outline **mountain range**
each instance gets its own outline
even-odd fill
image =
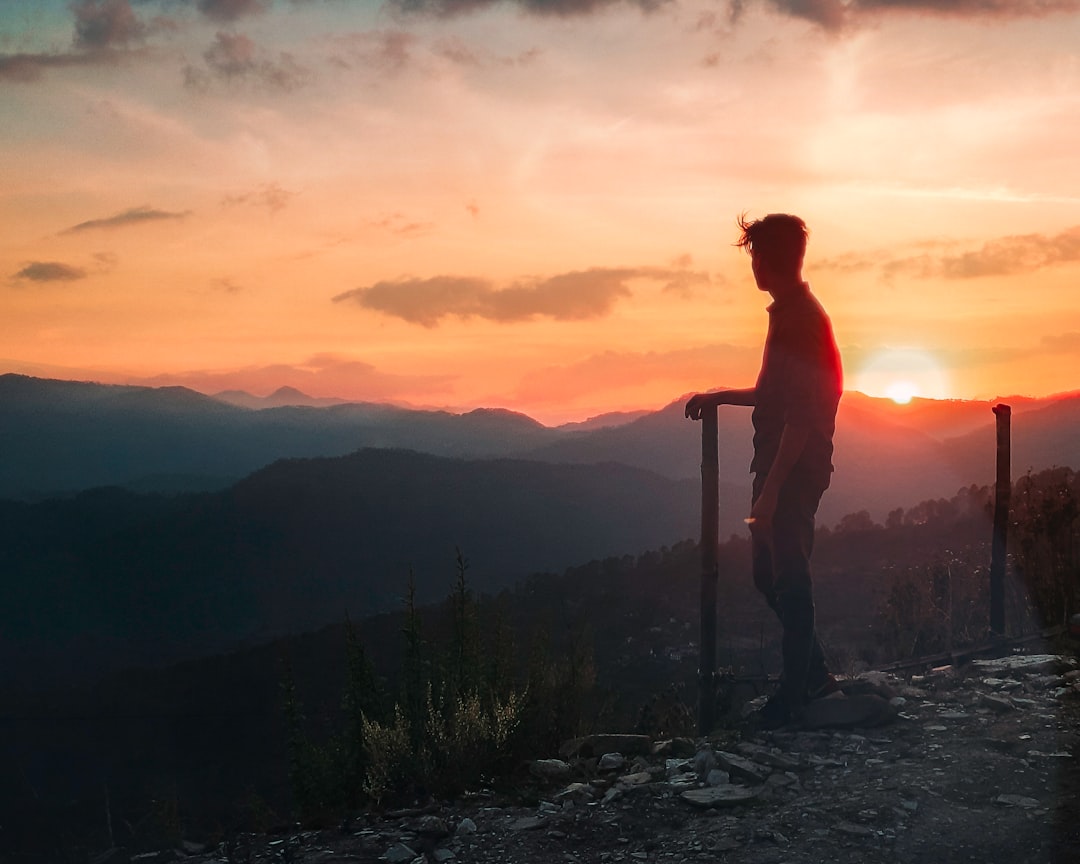
[[[681,398],[658,410],[551,428],[513,411],[479,410],[458,414],[373,404],[285,405],[305,396],[281,391],[262,409],[183,389],[114,386],[0,375],[0,569],[6,596],[0,611],[0,669],[8,682],[30,686],[47,680],[89,679],[137,662],[159,664],[206,655],[339,621],[399,608],[411,574],[419,602],[435,602],[449,590],[458,549],[468,558],[476,590],[496,593],[537,572],[557,572],[592,560],[643,553],[699,535],[701,427],[684,418]],[[989,402],[915,400],[907,406],[848,392],[838,415],[834,482],[820,509],[824,526],[863,509],[880,522],[890,511],[995,480],[995,419]],[[1080,395],[1045,400],[1011,399],[1014,474],[1056,465],[1080,466]],[[721,537],[745,532],[751,435],[749,410],[723,407],[720,412]]]
[[[517,458],[548,463],[617,463],[648,470],[675,481],[700,478],[700,428],[683,417],[683,397],[653,412],[610,415],[561,427],[547,427],[524,415],[502,409],[480,409],[462,413],[314,399],[287,387],[261,398],[234,392],[208,396],[180,387],[152,388],[39,379],[10,374],[0,376],[0,498],[39,499],[106,485],[156,492],[219,491],[278,459],[340,456],[365,447],[408,449],[439,456],[470,459]],[[849,513],[865,509],[879,521],[893,508],[954,494],[962,485],[993,483],[995,468],[995,419],[990,408],[1001,401],[1012,405],[1012,463],[1015,474],[1057,465],[1080,465],[1080,392],[1042,399],[1021,397],[992,401],[914,399],[905,405],[848,391],[841,401],[837,423],[834,482],[822,505],[820,520],[829,525]],[[747,409],[721,408],[719,416],[721,482],[746,490],[751,449],[750,415]],[[722,526],[722,532],[742,529],[736,521]]]

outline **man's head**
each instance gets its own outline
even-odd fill
[[[738,224],[742,233],[735,245],[746,250],[751,255],[755,277],[761,290],[771,290],[779,284],[801,282],[801,273],[808,235],[808,230],[802,219],[788,214],[770,214],[761,219],[748,222],[744,215],[739,217]]]

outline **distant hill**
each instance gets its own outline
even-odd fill
[[[214,398],[235,406],[253,409],[293,406],[316,407],[327,407],[346,403],[348,400],[337,398],[312,397],[295,388],[284,386],[264,397],[255,396],[244,391],[236,390],[223,391],[212,395]]]
[[[62,381],[0,374],[0,442],[5,456],[0,462],[0,497],[38,499],[111,484],[164,492],[223,488],[254,471],[284,457],[340,456],[363,447],[408,448],[440,455],[481,458],[516,455],[559,434],[522,415],[500,410],[478,410],[459,415],[440,411],[418,411],[371,403],[346,403],[327,407],[285,406],[257,410],[239,407],[182,387],[151,388]]]
[[[0,567],[6,597],[0,609],[0,675],[38,680],[75,673],[80,679],[137,662],[156,664],[220,651],[341,620],[399,607],[411,570],[420,603],[442,599],[453,582],[456,547],[470,559],[470,576],[477,591],[497,591],[538,572],[559,572],[577,562],[643,552],[696,536],[699,526],[697,484],[613,463],[590,465],[553,465],[521,460],[460,460],[401,450],[365,449],[344,457],[279,461],[219,493],[165,497],[105,488],[40,503],[0,502]]]
[[[656,411],[608,415],[551,429],[522,414],[499,409],[480,409],[461,414],[372,403],[288,404],[320,401],[285,387],[258,403],[276,407],[242,407],[178,387],[158,388],[117,386],[0,375],[0,497],[38,499],[110,484],[150,492],[218,491],[278,459],[343,455],[365,447],[410,449],[436,455],[476,459],[515,457],[546,462],[580,464],[617,462],[682,481],[700,478],[700,427],[683,416],[683,397]],[[911,506],[928,498],[949,497],[962,486],[994,480],[994,402],[915,399],[905,405],[849,391],[841,400],[837,426],[834,481],[819,513],[822,524],[833,524],[848,513],[866,509],[879,521],[893,508]],[[1013,398],[1013,464],[1015,472],[1061,465],[1080,465],[1080,435],[1075,434],[1080,393],[1048,399]],[[745,509],[751,451],[750,410],[724,407],[719,412],[721,482],[737,488],[731,505]],[[736,522],[722,527],[722,535],[742,527]]]

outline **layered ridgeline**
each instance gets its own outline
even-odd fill
[[[37,379],[11,374],[0,376],[0,498],[39,499],[106,485],[118,485],[139,491],[218,491],[280,458],[340,456],[364,447],[409,449],[434,455],[478,459],[513,457],[548,462],[585,463],[616,462],[654,472],[673,480],[699,478],[700,427],[684,418],[682,397],[654,413],[603,416],[591,422],[548,428],[521,414],[503,410],[478,410],[460,414],[365,403],[330,404],[287,389],[261,399],[237,392],[211,397],[180,387],[150,388]],[[839,405],[834,485],[822,504],[821,519],[827,525],[864,508],[880,521],[891,507],[909,507],[925,499],[952,496],[961,486],[994,481],[995,438],[992,402],[913,400],[908,406],[847,392]],[[1010,398],[1013,409],[1013,464],[1015,473],[1080,463],[1080,394],[1044,399]],[[746,490],[751,449],[750,417],[747,409],[722,408],[719,416],[721,481]],[[737,519],[721,526],[721,536],[743,528]],[[732,512],[745,508],[746,491],[739,491]]]
[[[1,375],[0,381],[0,561],[6,603],[0,606],[0,668],[9,679],[38,683],[70,675],[83,680],[133,662],[158,663],[207,654],[332,622],[398,608],[411,570],[422,603],[445,595],[448,563],[459,547],[470,558],[476,590],[492,592],[537,573],[674,544],[698,534],[700,426],[684,419],[681,399],[658,411],[551,429],[507,411],[440,412],[361,404],[287,406],[278,401],[306,401],[302,394],[279,393],[265,409],[251,397],[210,398],[182,388],[119,387]],[[994,481],[994,420],[989,403],[916,401],[907,407],[850,393],[840,403],[835,481],[823,504],[820,521],[827,526],[863,509],[881,523],[889,511]],[[1014,472],[1080,463],[1080,397],[1013,401]],[[720,410],[721,536],[744,532],[750,450],[750,412],[732,408]]]
[[[158,664],[216,652],[341,620],[400,607],[411,572],[420,603],[444,597],[457,548],[470,558],[473,583],[479,591],[494,592],[537,572],[559,572],[577,562],[647,551],[697,534],[697,484],[618,464],[554,465],[524,460],[462,460],[398,450],[364,449],[343,457],[281,460],[220,492],[160,495],[105,488],[38,502],[0,501],[0,563],[6,599],[0,610],[0,674],[27,684],[73,676],[80,681],[134,663]]]

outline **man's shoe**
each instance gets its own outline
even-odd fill
[[[835,693],[840,692],[841,688],[839,681],[830,673],[826,673],[824,681],[815,687],[807,689],[807,701],[812,701],[818,699],[824,698]]]

